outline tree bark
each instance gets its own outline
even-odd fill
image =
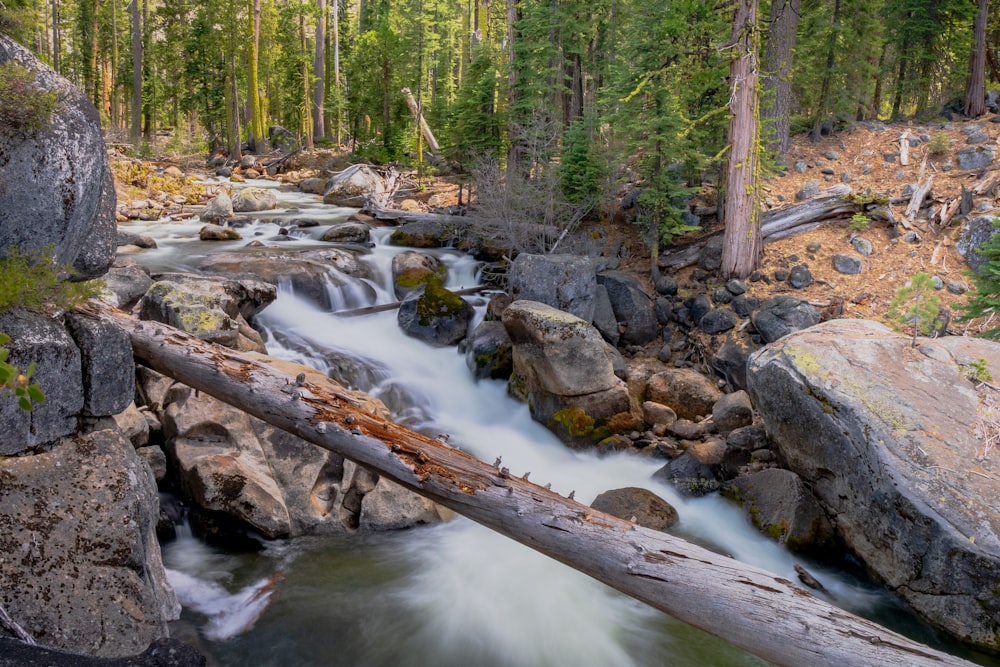
[[[251,152],[258,152],[262,145],[264,134],[264,122],[259,87],[259,74],[258,70],[259,62],[260,21],[261,9],[260,0],[248,0],[249,19],[249,49],[248,62],[249,68],[247,88],[251,112],[250,130],[248,140]]]
[[[836,54],[837,38],[840,31],[840,18],[841,0],[835,0],[832,18],[832,24],[830,38],[828,42],[827,59],[822,79],[820,95],[812,130],[811,137],[814,142],[819,141],[821,135],[823,122],[828,111],[831,83],[834,74],[833,70],[836,62]]]
[[[332,27],[333,37],[333,83],[335,90],[336,107],[334,123],[334,140],[337,147],[341,145],[342,137],[341,87],[340,70],[340,65],[339,4],[339,0],[333,0],[332,7],[332,13],[333,23]]]
[[[313,96],[313,120],[312,135],[314,139],[322,139],[326,136],[324,112],[325,100],[325,65],[326,59],[325,52],[326,30],[326,0],[318,0],[318,12],[315,34],[315,52],[313,70],[314,81]]]
[[[971,118],[977,118],[986,113],[985,100],[985,75],[987,40],[988,0],[978,0],[978,10],[974,21],[973,44],[970,56],[969,76],[965,93],[964,110],[965,115]]]
[[[765,109],[762,114],[769,128],[766,140],[770,149],[782,153],[788,150],[790,141],[789,130],[792,99],[791,73],[798,29],[800,0],[773,0],[771,7],[767,47],[765,53],[763,67],[763,85]]]
[[[79,311],[119,325],[130,335],[135,356],[154,369],[326,449],[337,452],[422,495],[696,627],[701,628],[780,666],[906,665],[914,667],[970,664],[908,639],[821,600],[789,580],[707,550],[670,535],[599,512],[449,446],[358,409],[347,396],[282,373],[267,364],[156,322],[140,322],[105,304],[93,300]]]
[[[736,51],[730,68],[731,94],[730,99],[731,117],[729,127],[729,143],[724,214],[725,228],[721,272],[726,277],[746,278],[756,268],[762,247],[759,231],[759,109],[757,82],[757,54],[759,43],[757,31],[757,0],[739,0],[734,19],[732,45]]]
[[[131,5],[132,33],[132,79],[133,85],[131,103],[131,113],[129,133],[131,143],[135,146],[139,143],[141,130],[142,110],[142,87],[143,51],[141,17],[139,7],[139,0],[132,0]]]

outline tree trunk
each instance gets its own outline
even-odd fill
[[[985,75],[987,40],[988,0],[978,0],[978,10],[974,21],[973,44],[970,56],[970,62],[969,75],[965,95],[964,109],[965,115],[971,118],[977,118],[986,113],[985,100]]]
[[[310,89],[309,70],[307,61],[308,45],[306,34],[305,17],[305,12],[300,12],[298,17],[299,21],[299,36],[301,57],[300,72],[302,81],[300,93],[301,91],[302,111],[298,135],[304,138],[306,143],[305,148],[309,151],[314,150],[314,129],[311,124],[316,116],[310,116],[310,108],[315,115]]]
[[[326,58],[325,53],[326,31],[326,0],[318,0],[318,12],[315,34],[315,53],[313,71],[314,80],[313,97],[313,121],[312,136],[316,139],[322,139],[326,136],[324,112],[325,102],[325,68]]]
[[[792,99],[791,74],[798,29],[800,0],[773,0],[771,8],[767,46],[764,58],[763,71],[763,86],[765,106],[762,115],[769,129],[765,137],[769,148],[780,153],[787,151],[790,140],[789,134],[790,114]]]
[[[264,131],[264,121],[259,89],[259,75],[258,71],[259,59],[260,17],[261,8],[260,0],[248,0],[250,49],[248,58],[249,62],[249,72],[247,86],[247,93],[249,98],[251,115],[250,129],[248,140],[251,152],[256,152],[263,147]]]
[[[340,71],[340,46],[339,23],[339,0],[333,0],[332,12],[333,22],[332,30],[333,32],[333,83],[335,90],[336,107],[334,125],[334,137],[335,145],[339,147],[342,140],[341,86]]]
[[[61,37],[59,23],[58,0],[51,0],[52,30],[53,54],[53,68],[56,73],[61,73]]]
[[[140,140],[142,113],[142,87],[143,53],[141,15],[139,8],[139,0],[132,0],[131,5],[132,31],[132,80],[133,86],[132,93],[130,126],[129,130],[130,142],[136,147]]]
[[[158,322],[141,322],[94,300],[79,310],[121,326],[130,336],[136,357],[155,369],[317,445],[351,459],[428,498],[698,628],[713,633],[777,665],[906,665],[910,667],[970,664],[917,643],[823,601],[791,581],[689,543],[674,536],[607,515],[458,450],[358,409],[346,395],[282,373],[261,360],[208,343]]]
[[[724,208],[725,234],[721,270],[724,276],[745,278],[755,269],[760,256],[762,246],[759,229],[759,103],[757,87],[757,54],[759,43],[757,31],[757,0],[740,0],[734,18],[732,45],[735,51],[730,70],[731,94],[730,98],[729,151],[726,175],[726,192]]]
[[[811,137],[814,142],[820,139],[823,121],[828,113],[831,83],[834,74],[833,70],[836,62],[836,55],[837,37],[840,30],[840,16],[841,0],[835,0],[831,24],[831,32],[828,44],[827,59],[822,79],[820,95],[813,126],[811,133]]]

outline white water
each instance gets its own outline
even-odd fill
[[[220,554],[185,536],[163,549],[174,584],[183,590],[188,616],[208,641],[202,648],[226,665],[425,665],[530,666],[755,665],[761,662],[469,521],[460,519],[432,528],[346,540],[301,540],[273,543],[262,554],[251,556]],[[588,503],[601,491],[628,486],[645,486],[670,502],[680,512],[678,534],[793,580],[796,559],[752,528],[736,507],[716,497],[688,501],[649,477],[664,461],[625,455],[601,458],[565,448],[551,433],[531,420],[527,407],[507,397],[503,382],[473,380],[455,348],[434,348],[400,333],[394,311],[353,318],[337,317],[282,289],[277,300],[259,316],[256,324],[270,333],[269,353],[321,367],[331,351],[372,360],[378,369],[370,386],[359,387],[385,399],[401,422],[427,433],[449,433],[451,443],[487,462],[499,457],[515,476],[530,472],[532,480]],[[146,225],[142,232],[161,238],[161,248],[143,259],[153,266],[181,268],[195,255],[244,243],[213,245],[187,240],[198,224]],[[807,563],[838,603],[860,614],[886,605],[888,599],[841,573]],[[393,301],[387,270],[395,249],[384,245],[385,231],[378,231],[376,249],[366,258],[383,276],[376,284],[379,302]],[[451,287],[474,285],[475,262],[451,250],[437,253],[448,264]],[[274,234],[275,225],[265,222],[244,230],[244,236]],[[285,578],[265,594],[262,588],[277,572]],[[278,340],[295,340],[295,348],[283,346]],[[317,209],[290,214],[315,216]],[[294,193],[297,207],[308,204]],[[316,239],[320,230],[307,230]]]

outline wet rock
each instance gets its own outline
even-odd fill
[[[201,228],[199,232],[199,238],[204,241],[229,241],[242,239],[242,237],[236,229],[227,226],[225,227],[214,224],[208,224]]]
[[[757,348],[746,335],[736,334],[729,334],[713,355],[710,361],[712,367],[735,389],[746,389],[746,364],[749,357]]]
[[[653,478],[671,484],[680,494],[691,497],[700,497],[718,491],[721,487],[721,483],[717,476],[713,466],[704,464],[687,452],[685,452],[654,473]]]
[[[329,180],[323,200],[326,205],[360,208],[365,206],[369,198],[381,196],[387,193],[385,180],[368,165],[359,164],[351,166],[334,176]]]
[[[404,251],[393,256],[391,268],[394,292],[397,299],[402,299],[429,282],[433,282],[442,285],[447,275],[447,267],[435,256],[414,251]]]
[[[418,221],[403,224],[394,230],[390,237],[390,242],[394,245],[417,248],[439,248],[451,245],[459,238],[458,230],[451,225],[432,221]]]
[[[475,328],[465,344],[465,356],[466,364],[476,379],[505,379],[509,378],[513,370],[512,343],[502,322],[496,321],[483,321]]]
[[[371,235],[371,229],[367,224],[360,222],[345,222],[332,225],[322,235],[320,240],[326,242],[359,244],[363,245],[370,242]]]
[[[406,296],[397,311],[397,323],[406,334],[437,346],[453,345],[465,338],[474,314],[473,308],[466,300],[443,287],[439,283],[432,282],[422,285]]]
[[[277,204],[277,198],[275,193],[270,189],[254,187],[248,187],[238,191],[232,200],[233,212],[256,212],[275,209]]]
[[[212,199],[208,203],[199,213],[199,217],[202,221],[209,222],[215,222],[233,217],[234,211],[232,199],[225,191],[222,191]]]
[[[628,487],[602,492],[590,505],[593,509],[598,510],[627,521],[633,521],[639,525],[655,530],[665,530],[676,524],[679,519],[678,513],[669,503],[647,489],[635,487]]]

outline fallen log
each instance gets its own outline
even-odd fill
[[[346,310],[337,311],[331,314],[344,317],[351,317],[381,312],[397,309],[402,304],[402,300],[389,303],[369,306]],[[465,295],[476,294],[491,288],[485,285],[455,290],[450,290],[453,294],[460,295]]]
[[[914,191],[911,199],[904,213],[909,222],[913,222],[917,213],[922,206],[925,199],[930,191],[934,178],[932,174],[924,183],[918,185]]]
[[[701,548],[676,537],[607,515],[512,474],[505,468],[483,462],[463,452],[356,408],[346,395],[285,374],[247,356],[207,342],[163,324],[137,320],[99,301],[90,301],[77,311],[118,325],[130,335],[135,357],[150,367],[315,444],[360,463],[426,497],[696,627],[701,628],[778,665],[834,666],[899,664],[914,667],[969,664],[957,658],[925,646],[825,602],[792,581]]]

